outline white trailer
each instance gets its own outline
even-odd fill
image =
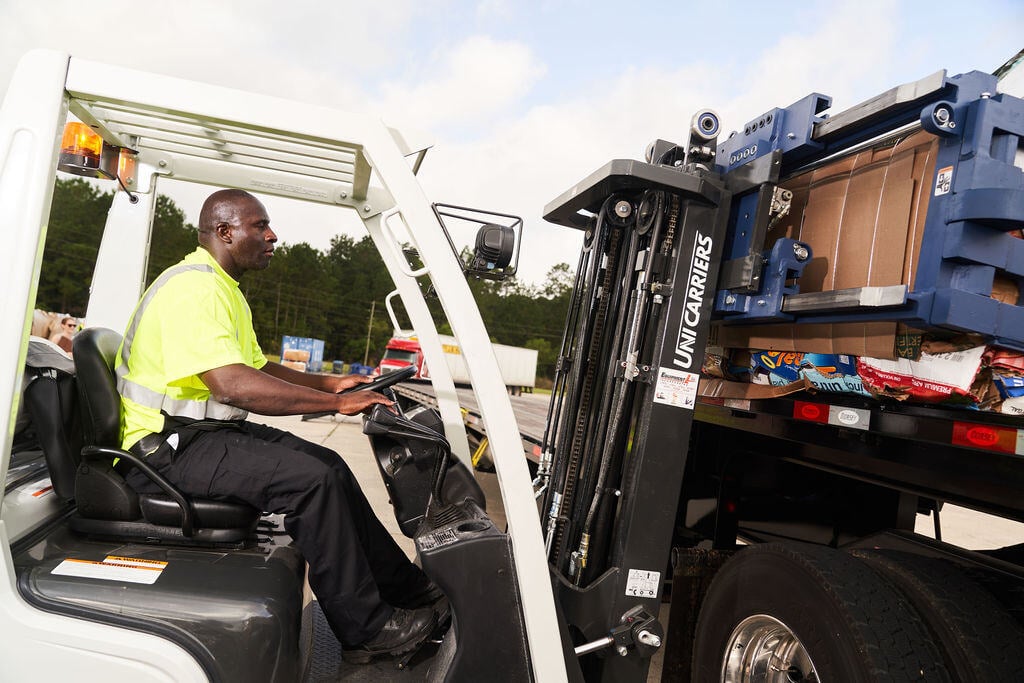
[[[523,388],[531,388],[535,386],[537,359],[537,350],[492,343],[491,347],[499,366],[504,384],[515,394]],[[445,355],[447,366],[455,383],[469,385],[471,382],[465,357],[472,352],[460,346],[454,337],[443,335],[440,338]]]

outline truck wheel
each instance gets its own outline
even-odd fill
[[[701,608],[694,643],[693,682],[727,681],[736,683],[750,681],[793,682],[951,681],[942,658],[919,617],[896,590],[863,563],[845,553],[825,547],[795,544],[762,544],[742,550],[717,572]]]
[[[957,566],[946,560],[895,551],[856,550],[852,554],[874,568],[903,592],[940,644],[947,666],[958,681],[971,682],[1020,680],[1021,654],[1024,650],[1024,631],[991,594],[964,574]]]

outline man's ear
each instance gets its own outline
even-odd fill
[[[218,222],[215,228],[215,233],[218,238],[219,239],[226,244],[230,244],[232,241],[231,233],[232,229],[230,224],[226,222]]]

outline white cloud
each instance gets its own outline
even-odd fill
[[[496,18],[501,19],[505,19],[513,16],[515,9],[515,5],[508,0],[483,0],[476,5],[475,14],[478,18],[485,19],[491,19]]]
[[[359,78],[393,68],[396,61],[405,60],[409,31],[416,12],[428,11],[437,2],[401,0],[372,4],[348,2],[318,3],[294,0],[287,11],[271,0],[221,0],[217,2],[186,0],[158,4],[116,0],[90,5],[70,0],[6,0],[0,8],[0,92],[4,89],[19,56],[30,49],[44,47],[66,51],[78,57],[316,103],[352,109],[367,100]]]
[[[430,195],[455,203],[465,203],[524,216],[527,234],[520,271],[525,281],[540,281],[555,262],[576,263],[582,239],[578,231],[548,224],[541,217],[545,205],[612,158],[642,158],[646,144],[658,138],[684,144],[692,114],[709,106],[721,114],[725,133],[775,106],[785,106],[814,90],[846,98],[846,106],[855,104],[857,95],[868,88],[883,90],[891,85],[885,77],[895,48],[892,30],[879,30],[864,38],[848,31],[857,9],[837,11],[812,34],[795,31],[765,44],[756,60],[728,65],[707,59],[678,68],[627,67],[617,74],[607,74],[587,92],[565,93],[561,101],[533,107],[518,119],[497,121],[486,135],[468,142],[442,139],[420,173]],[[889,3],[880,3],[863,11],[883,11]]]
[[[478,123],[499,114],[510,105],[522,99],[545,71],[527,46],[509,41],[499,41],[487,36],[473,36],[455,45],[449,50],[432,55],[426,64],[436,72],[414,82],[387,81],[380,87],[381,97],[372,108],[385,112],[399,113],[417,127],[432,128]]]

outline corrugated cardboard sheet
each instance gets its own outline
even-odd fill
[[[794,351],[888,358],[895,358],[895,340],[898,324],[887,322],[871,323],[797,324],[784,323],[746,326],[719,325],[714,328],[711,343],[716,346],[731,349],[752,349],[770,351]]]
[[[809,172],[785,180],[781,185],[794,193],[791,212],[768,238],[768,247],[779,237],[789,237],[810,243],[814,256],[800,280],[800,292],[815,292],[864,286],[912,285],[926,217],[938,143],[934,136],[921,131],[901,139],[895,144],[868,149]]]
[[[935,167],[937,139],[923,131],[838,159],[831,163],[780,182],[781,186],[794,192],[790,213],[767,235],[766,250],[781,236],[808,242],[814,254],[799,281],[801,293],[870,286],[913,285]],[[844,323],[828,325],[800,325],[788,324],[720,326],[717,343],[722,347],[846,354],[893,359],[896,323]]]

